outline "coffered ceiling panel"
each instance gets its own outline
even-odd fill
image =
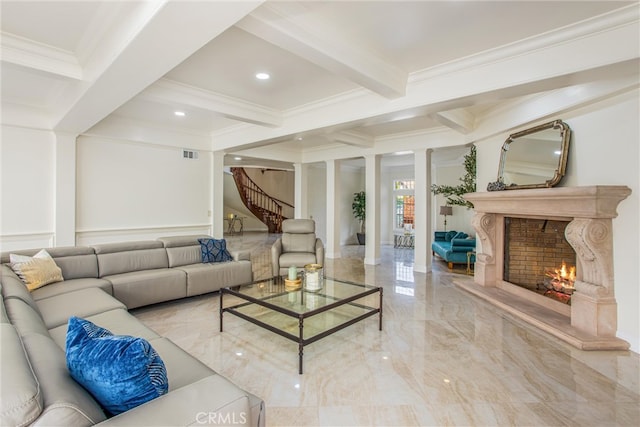
[[[167,74],[167,78],[200,88],[280,110],[285,110],[356,88],[356,85],[343,78],[331,74],[319,67],[299,57],[239,29],[232,27],[212,41]],[[268,73],[271,77],[267,80],[259,80],[255,77],[258,72]]]
[[[463,136],[471,133],[494,113],[518,108],[519,100],[546,96],[580,82],[572,93],[583,93],[591,82],[599,82],[598,94],[629,87],[626,74],[608,90],[606,76],[639,59],[638,1],[250,1],[173,1],[143,2],[99,0],[91,1],[26,1],[0,0],[1,60],[3,123],[22,125],[30,123],[29,110],[40,117],[37,125],[80,134],[93,131],[108,132],[121,120],[157,129],[144,135],[157,135],[163,128],[198,136],[198,141],[211,141],[211,149],[231,151],[273,146],[273,152],[302,153],[346,147],[352,152],[374,147],[376,139],[444,128]],[[258,72],[270,73],[268,81],[255,79]],[[182,118],[174,115],[176,109],[186,113]],[[577,50],[565,47],[572,42]]]

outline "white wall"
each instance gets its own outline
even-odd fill
[[[560,186],[625,185],[632,189],[632,194],[619,205],[617,218],[613,219],[615,294],[618,305],[618,336],[630,343],[633,351],[640,352],[640,318],[638,308],[640,304],[640,263],[640,227],[638,219],[640,215],[640,151],[639,147],[640,133],[638,125],[640,94],[639,90],[635,90],[594,104],[587,107],[564,112],[548,120],[559,118],[563,120],[571,127],[573,134],[568,161],[567,174]],[[484,191],[488,182],[495,181],[499,160],[498,153],[504,141],[512,131],[507,132],[477,143],[477,155],[478,191]],[[544,120],[529,127],[548,121]]]
[[[603,102],[591,108],[578,110],[565,115],[564,119],[574,131],[568,175],[564,185],[571,186],[600,185],[625,185],[632,189],[632,194],[625,200],[621,202],[618,208],[618,217],[613,220],[615,289],[618,306],[618,336],[630,342],[634,351],[640,352],[640,265],[638,261],[640,257],[640,172],[640,130],[638,124],[640,97],[640,91],[636,91]]]
[[[200,151],[198,160],[183,159],[180,148],[93,137],[80,137],[77,142],[77,240],[78,244],[157,237],[175,231],[185,234],[194,231],[210,233],[212,197],[212,153]]]
[[[55,137],[53,132],[34,130],[9,126],[2,126],[0,157],[0,204],[2,211],[0,218],[0,250],[11,250],[29,247],[42,247],[51,246],[54,242],[55,174]]]

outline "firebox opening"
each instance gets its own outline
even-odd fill
[[[571,304],[571,296],[574,290],[576,258],[576,253],[564,236],[565,230],[570,221],[505,217],[505,240],[503,280],[513,284],[561,302],[567,304]]]

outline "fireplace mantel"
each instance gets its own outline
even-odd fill
[[[544,189],[530,189],[466,194],[464,198],[473,203],[475,212],[473,223],[481,244],[476,257],[474,280],[477,285],[486,288],[498,288],[503,291],[513,291],[513,286],[503,281],[504,233],[504,217],[563,219],[570,221],[565,232],[566,239],[577,253],[577,272],[574,292],[570,309],[570,329],[575,332],[565,340],[578,347],[584,349],[627,349],[629,344],[615,337],[617,326],[617,306],[614,293],[613,244],[612,219],[617,216],[617,205],[632,192],[627,186],[586,186],[582,187],[560,187]],[[530,321],[536,325],[562,338],[565,333],[559,333],[545,322]],[[516,312],[518,304],[504,303],[511,312],[526,320],[531,316]],[[523,297],[514,291],[513,299]],[[486,296],[488,292],[479,292]]]
[[[539,189],[511,190],[465,194],[465,198],[473,203],[475,212],[479,212],[533,216],[538,215],[546,217],[553,216],[575,218],[614,218],[618,215],[616,210],[619,203],[627,197],[632,192],[627,186],[586,186],[584,187],[563,187]]]

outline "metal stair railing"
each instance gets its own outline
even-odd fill
[[[247,174],[244,168],[234,167],[230,169],[244,205],[261,221],[267,226],[270,233],[281,233],[283,217],[282,212],[282,205],[278,200],[270,196],[259,187]]]

